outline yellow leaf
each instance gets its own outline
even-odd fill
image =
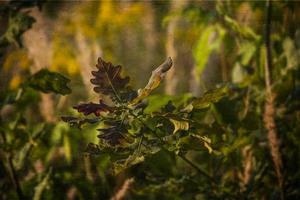
[[[70,163],[72,158],[71,148],[70,139],[67,134],[64,134],[64,138],[62,139],[64,139],[63,144],[64,148],[64,152],[66,157],[67,162]]]
[[[173,134],[177,132],[179,130],[188,130],[189,128],[189,122],[187,121],[182,120],[182,121],[177,120],[173,119],[170,119],[170,120],[173,124],[174,125],[174,129]]]
[[[9,84],[9,88],[12,90],[17,89],[21,82],[22,81],[20,75],[15,75],[12,79]]]
[[[204,145],[208,150],[210,154],[214,151],[213,150],[210,145],[206,142],[204,142]]]

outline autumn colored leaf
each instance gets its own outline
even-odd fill
[[[80,104],[76,106],[72,107],[75,109],[79,112],[83,113],[85,115],[89,115],[93,113],[94,114],[97,116],[99,116],[101,112],[110,112],[114,109],[113,108],[107,105],[101,100],[100,100],[99,104],[93,103],[86,103]]]
[[[63,121],[69,124],[71,125],[69,126],[74,126],[80,128],[81,128],[82,125],[86,123],[93,124],[99,122],[99,118],[87,118],[83,119],[75,117],[69,116],[63,116],[61,117],[62,121]]]
[[[160,83],[165,76],[167,71],[172,67],[172,60],[169,56],[165,62],[164,62],[152,72],[152,74],[149,80],[147,85],[143,89],[139,90],[138,95],[137,97],[133,99],[130,103],[130,105],[135,105],[145,98],[145,97],[149,96],[150,93],[159,86]]]
[[[91,83],[95,85],[94,90],[97,93],[102,93],[102,94],[110,96],[112,99],[120,102],[123,101],[124,95],[124,93],[131,92],[131,91],[128,85],[129,81],[129,77],[121,77],[121,68],[123,68],[119,65],[115,66],[110,63],[111,62],[106,62],[100,58],[98,58],[98,62],[96,66],[98,69],[98,71],[92,71],[93,79],[91,79]]]

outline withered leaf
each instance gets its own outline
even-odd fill
[[[166,61],[165,61],[158,67],[153,71],[152,70],[152,74],[146,86],[138,92],[138,96],[131,101],[130,104],[131,105],[135,105],[138,103],[150,94],[154,89],[158,87],[161,81],[165,76],[167,71],[172,67],[172,60],[169,56]]]
[[[129,77],[121,77],[121,66],[119,65],[115,66],[110,63],[111,62],[106,62],[100,58],[98,58],[98,62],[96,66],[98,69],[98,71],[92,71],[93,79],[91,79],[91,83],[95,85],[94,90],[97,93],[102,93],[102,94],[110,96],[112,100],[123,101],[122,97],[124,97],[123,93],[129,90],[128,82],[129,84]]]
[[[110,112],[114,109],[113,108],[107,105],[101,100],[100,100],[99,104],[95,103],[86,103],[80,104],[76,106],[72,107],[75,109],[79,112],[83,113],[85,115],[95,114],[96,116],[100,116],[100,113],[103,112]]]

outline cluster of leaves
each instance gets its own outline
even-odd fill
[[[47,93],[52,93],[65,95],[71,92],[67,85],[70,80],[60,74],[43,69],[34,74],[25,76],[22,83],[16,88],[12,90],[1,86],[0,97],[0,199],[33,199],[37,200],[42,198],[42,195],[50,183],[50,177],[52,173],[51,167],[46,166],[46,163],[42,163],[39,168],[40,171],[34,173],[24,181],[23,180],[32,170],[33,166],[37,163],[36,159],[32,158],[32,155],[37,155],[35,150],[39,148],[41,154],[48,151],[41,152],[42,146],[46,145],[42,141],[49,132],[53,129],[53,125],[38,119],[39,112],[29,113],[35,109],[40,100],[40,92]],[[0,11],[1,30],[0,43],[0,54],[1,60],[12,46],[22,47],[21,37],[23,33],[29,29],[36,20],[23,10],[37,6],[41,7],[42,1],[31,0],[33,1],[11,1],[1,2]],[[1,65],[0,70],[2,75],[3,65]]]
[[[115,66],[110,63],[98,58],[97,71],[92,72],[94,77],[90,82],[95,85],[94,91],[101,94],[102,99],[97,103],[83,103],[73,107],[75,109],[86,116],[93,115],[97,118],[88,118],[62,117],[63,120],[79,127],[86,122],[91,123],[99,122],[101,128],[97,129],[99,132],[99,144],[89,144],[86,151],[93,154],[109,154],[113,163],[112,170],[116,174],[127,168],[144,161],[145,157],[152,155],[162,150],[170,152],[183,156],[190,147],[183,147],[183,141],[193,138],[199,140],[199,148],[203,143],[211,153],[210,139],[198,132],[199,120],[190,118],[194,110],[206,109],[213,103],[218,101],[228,93],[228,87],[222,87],[212,91],[205,93],[203,97],[199,98],[190,99],[188,105],[180,105],[175,107],[171,100],[158,111],[149,113],[143,112],[147,107],[146,99],[154,89],[158,87],[163,78],[172,65],[172,61],[170,57],[162,64],[158,68],[153,71],[148,83],[145,88],[141,89],[137,92],[132,89],[129,85],[129,77],[121,77],[121,66]]]
[[[1,35],[0,40],[0,45],[1,47],[6,46],[12,43],[18,46],[22,46],[21,37],[21,36],[26,30],[30,29],[32,25],[35,21],[36,20],[27,13],[29,12],[25,12],[21,11],[22,9],[37,6],[41,9],[42,1],[36,0],[31,0],[29,1],[8,1],[4,3],[1,3],[0,14],[1,12],[1,22],[4,26],[8,26],[5,28],[5,32]]]

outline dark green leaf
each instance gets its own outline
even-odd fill
[[[66,85],[71,81],[69,79],[60,74],[55,72],[51,72],[46,69],[42,69],[30,77],[27,83],[28,85],[29,86],[37,90],[41,91],[45,93],[53,92],[59,94],[65,95],[71,93],[71,89]]]
[[[35,21],[35,19],[27,14],[28,13],[19,12],[15,14],[12,14],[9,16],[8,27],[5,33],[1,36],[0,40],[0,44],[9,43],[14,43],[19,46],[22,46],[21,41],[21,36],[24,32],[30,28]]]

